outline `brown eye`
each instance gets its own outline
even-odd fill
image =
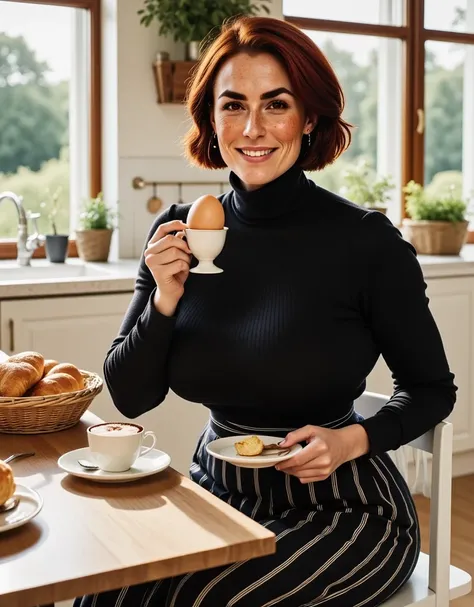
[[[223,107],[223,110],[235,111],[241,108],[241,105],[236,102],[228,102],[230,103],[226,103]]]
[[[269,107],[271,108],[269,109],[275,109],[279,110],[288,108],[288,104],[285,101],[281,100],[275,100],[273,101],[272,101]]]

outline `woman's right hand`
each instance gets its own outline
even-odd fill
[[[191,258],[191,251],[183,238],[185,234],[183,230],[188,226],[180,220],[174,220],[160,225],[150,240],[144,254],[145,263],[152,274],[157,286],[154,302],[158,311],[167,316],[173,316],[178,303],[184,292],[184,284],[189,274],[189,269]],[[171,234],[176,231],[176,235]]]

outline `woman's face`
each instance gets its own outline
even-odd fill
[[[247,189],[256,189],[280,176],[294,164],[299,156],[302,143],[302,137],[313,129],[314,123],[306,118],[301,101],[295,98],[287,73],[282,66],[272,55],[265,53],[254,55],[241,53],[226,61],[218,73],[214,86],[214,105],[211,118],[217,136],[220,152],[225,163],[236,174]]]

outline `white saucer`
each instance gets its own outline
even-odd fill
[[[209,454],[219,459],[230,463],[236,466],[247,468],[263,468],[275,466],[276,464],[292,457],[304,448],[299,443],[290,448],[290,452],[286,455],[279,455],[274,450],[265,455],[253,456],[242,456],[237,454],[234,444],[246,438],[251,435],[239,435],[218,439],[207,444],[206,448]],[[259,437],[265,444],[279,443],[283,438],[263,435],[254,435]]]
[[[137,459],[135,463],[129,470],[122,472],[88,471],[79,465],[77,459],[85,459],[92,462],[94,461],[88,447],[86,447],[67,452],[58,459],[58,464],[61,469],[75,476],[98,482],[111,482],[116,483],[131,482],[141,478],[149,476],[165,470],[171,464],[171,459],[168,454],[158,449],[154,449]]]
[[[35,517],[41,510],[43,505],[43,501],[39,494],[34,490],[25,486],[17,484],[14,496],[20,500],[19,504],[15,509],[5,513],[0,513],[0,533],[19,527],[23,525]]]

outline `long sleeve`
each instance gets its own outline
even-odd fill
[[[175,321],[175,317],[166,317],[158,312],[153,303],[156,285],[152,275],[145,263],[142,255],[137,276],[133,297],[124,318],[117,337],[113,341],[104,363],[104,376],[115,406],[121,413],[130,418],[135,418],[160,404],[164,399],[169,389],[167,374],[167,359]],[[160,224],[170,220],[170,209],[161,214],[154,223],[146,239],[146,244]]]
[[[403,239],[398,229],[381,213],[369,212],[363,218],[366,230],[365,252],[370,256],[368,260],[367,290],[364,298],[366,316],[373,338],[391,371],[394,382],[394,391],[388,403],[374,416],[362,422],[369,438],[371,455],[394,449],[411,441],[424,433],[450,414],[454,406],[457,388],[454,384],[454,375],[450,372],[441,337],[428,305],[429,301],[425,293],[426,285],[413,247]]]

